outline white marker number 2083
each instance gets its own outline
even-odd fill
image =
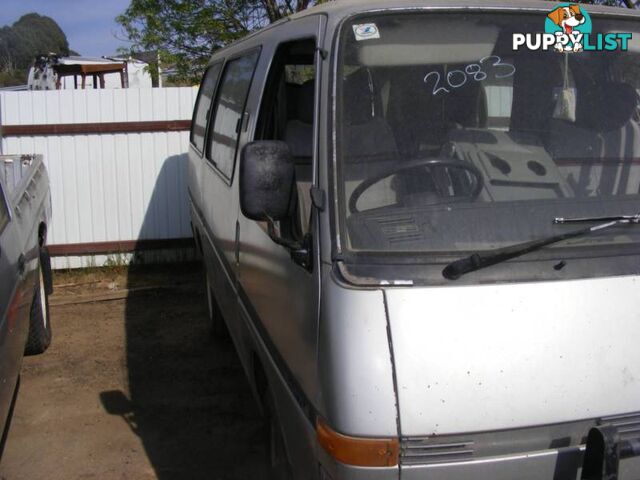
[[[514,75],[516,71],[515,65],[504,63],[499,56],[492,55],[482,58],[476,63],[468,64],[461,70],[451,70],[446,75],[446,86],[441,85],[441,81],[444,83],[442,76],[439,71],[432,71],[427,74],[423,80],[425,84],[429,83],[430,78],[434,79],[432,95],[437,95],[441,93],[449,93],[451,88],[459,88],[466,84],[470,78],[474,81],[478,82],[486,80],[489,75],[483,68],[486,63],[492,71],[493,77],[497,79],[506,78]]]

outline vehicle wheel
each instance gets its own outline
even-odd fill
[[[43,264],[43,254],[40,258],[38,272],[38,281],[35,289],[30,312],[30,324],[28,337],[25,349],[25,355],[33,355],[42,353],[50,346],[52,335],[49,310],[47,287],[45,282],[44,273],[47,266]]]
[[[268,390],[265,394],[265,404],[264,408],[265,418],[265,442],[267,461],[267,468],[268,472],[267,477],[268,480],[292,480],[293,478],[291,467],[288,461],[285,443],[283,438],[281,425],[278,419],[271,395]]]
[[[213,338],[219,340],[226,340],[228,337],[228,331],[223,317],[213,293],[212,286],[208,274],[205,269],[205,283],[210,331]]]

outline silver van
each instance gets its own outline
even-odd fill
[[[343,0],[325,4],[277,22],[214,54],[202,81],[193,119],[188,178],[194,236],[204,258],[212,329],[217,336],[229,332],[269,426],[270,479],[494,479],[640,479],[640,444],[640,13],[625,9],[525,1],[397,1]]]

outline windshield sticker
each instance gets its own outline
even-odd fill
[[[473,81],[479,82],[485,80],[490,77],[497,79],[501,79],[513,76],[516,71],[516,67],[512,64],[503,62],[502,58],[494,55],[481,58],[477,63],[468,64],[461,69],[451,70],[445,74],[438,71],[432,71],[426,74],[423,80],[425,84],[429,84],[432,79],[434,82],[432,92],[433,96],[443,93],[448,93],[453,89],[460,88],[468,82]]]
[[[592,21],[586,9],[580,5],[569,3],[562,3],[547,14],[544,25],[544,33],[514,33],[512,39],[512,47],[515,52],[522,47],[532,51],[551,50],[561,53],[569,53],[587,51],[628,51],[628,41],[632,38],[632,33],[602,33],[592,34]]]
[[[357,41],[376,39],[380,39],[380,34],[376,24],[372,23],[363,24],[353,25],[353,30]]]

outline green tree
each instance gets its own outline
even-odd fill
[[[65,34],[56,22],[51,18],[34,13],[30,13],[23,16],[11,26],[5,26],[0,29],[0,86],[25,84],[27,80],[28,70],[32,63],[35,56],[39,54],[54,53],[62,55],[69,55],[69,45]]]
[[[161,64],[170,66],[175,80],[188,83],[197,83],[212,52],[258,28],[325,0],[131,0],[130,7],[116,19],[123,27],[125,34],[132,43],[131,52],[150,50],[159,51]],[[152,73],[158,65],[151,65]]]

